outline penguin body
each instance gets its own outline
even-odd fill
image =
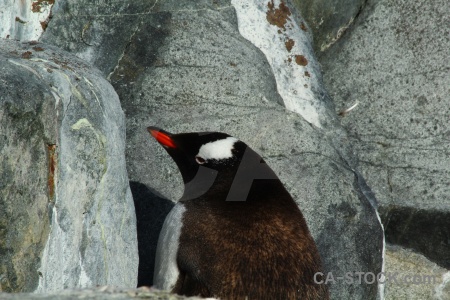
[[[171,134],[155,127],[148,127],[149,131],[175,161],[182,175],[185,186],[184,194],[166,218],[158,242],[154,282],[155,287],[183,295],[190,296],[213,297],[224,299],[329,299],[327,286],[314,283],[314,273],[322,272],[319,254],[299,208],[276,175],[257,153],[240,140],[223,133],[195,133]]]

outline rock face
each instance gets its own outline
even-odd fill
[[[310,36],[303,18],[285,2],[273,1],[266,2],[257,0],[249,1],[233,0],[231,2],[235,9],[238,17],[239,31],[242,36],[263,52],[275,78],[277,89],[284,107],[290,111],[298,113],[308,122],[320,128],[334,120],[335,116],[328,116],[327,112],[331,111],[327,105],[331,104],[329,97],[324,97],[319,66],[315,58],[310,41]]]
[[[0,299],[5,300],[36,300],[40,299],[51,300],[73,300],[84,299],[107,300],[131,300],[135,299],[164,300],[180,300],[184,299],[195,300],[199,300],[202,298],[194,297],[187,297],[175,295],[168,292],[144,287],[137,289],[123,289],[107,286],[103,286],[93,289],[76,290],[72,289],[56,292],[36,294],[37,293],[21,293],[9,294],[0,292]]]
[[[406,1],[382,1],[368,1],[367,9],[360,17],[353,30],[346,35],[322,57],[325,81],[339,110],[359,101],[359,106],[342,118],[342,123],[349,133],[350,138],[360,159],[360,168],[380,203],[380,210],[386,231],[386,239],[391,243],[415,250],[442,267],[450,270],[450,187],[449,115],[450,68],[447,62],[450,43],[448,32],[448,3],[443,0],[423,3]]]
[[[428,260],[423,256],[412,251],[396,246],[388,246],[386,250],[386,270],[392,275],[391,280],[386,283],[385,293],[386,299],[437,299],[444,300],[449,299],[450,291],[450,271],[440,267],[434,263]]]
[[[137,206],[153,208],[153,212],[138,212],[138,225],[148,221],[139,219],[139,213],[148,218],[158,212],[167,212],[167,199],[176,201],[182,192],[181,178],[174,163],[150,137],[145,127],[155,125],[175,133],[194,131],[223,131],[240,138],[261,154],[286,185],[300,206],[321,253],[326,270],[332,272],[334,276],[343,276],[344,272],[358,270],[379,273],[382,269],[383,233],[375,211],[376,202],[356,169],[346,135],[340,128],[329,98],[323,88],[320,75],[312,52],[300,53],[311,47],[309,37],[290,29],[303,30],[301,24],[296,27],[288,22],[304,22],[288,3],[273,0],[263,5],[249,2],[257,17],[272,25],[265,26],[276,34],[265,38],[274,40],[274,47],[282,46],[284,50],[272,49],[285,54],[292,50],[291,65],[283,61],[270,65],[264,53],[239,34],[247,30],[234,11],[245,7],[241,1],[135,1],[126,7],[122,1],[110,1],[107,7],[90,5],[83,1],[67,1],[55,4],[53,20],[43,37],[46,42],[55,44],[74,53],[99,67],[108,76],[119,95],[127,118],[127,166]],[[297,89],[299,106],[316,113],[316,119],[286,111],[286,100],[277,90],[281,83],[274,74],[284,68],[297,68],[305,82],[299,86],[286,88],[292,92]],[[154,251],[149,242],[156,244],[157,233],[140,232],[140,284],[151,285]],[[376,298],[378,288],[376,284],[347,285],[337,281],[331,288],[332,297],[339,299]],[[315,89],[309,101],[303,96],[312,85]],[[298,74],[289,70],[283,81],[288,83],[290,74]],[[293,49],[291,40],[300,45]],[[283,24],[290,26],[283,32]],[[143,238],[147,246],[141,247]],[[314,82],[308,82],[308,74]]]
[[[158,0],[142,1],[128,1],[115,0],[104,2],[99,2],[94,5],[90,2],[66,0],[67,1],[56,1],[52,10],[53,16],[50,24],[40,41],[52,43],[63,49],[76,54],[81,58],[95,65],[106,76],[112,72],[121,56],[124,48],[128,45],[130,36],[149,18],[153,18],[153,12]],[[157,46],[159,41],[154,41]]]
[[[136,285],[137,259],[137,246],[134,208],[125,167],[124,150],[125,131],[124,116],[116,93],[99,72],[72,56],[49,45],[1,40],[0,45],[0,121],[0,162],[2,178],[0,185],[0,196],[1,228],[0,232],[1,290],[10,292],[27,291],[51,291],[66,288],[88,287],[103,284],[131,287]]]
[[[12,61],[8,61],[12,54],[8,54],[9,58],[2,55],[0,63],[2,84],[0,86],[0,158],[1,177],[0,186],[0,258],[1,290],[8,291],[29,291],[35,289],[39,279],[38,270],[41,256],[48,238],[50,221],[49,206],[54,197],[50,197],[48,183],[50,170],[49,161],[56,139],[55,127],[57,118],[54,112],[55,102],[50,92],[47,87],[41,81],[36,79],[34,74],[24,66],[20,64],[21,58]]]
[[[7,38],[26,41],[37,40],[46,29],[50,20],[52,8],[56,0],[24,0],[20,1],[8,0],[3,0],[0,4],[0,38]]]
[[[293,0],[294,4],[299,8],[313,34],[314,44],[314,48],[319,55],[324,51],[325,51],[332,45],[350,28],[361,13],[365,6],[367,0]]]

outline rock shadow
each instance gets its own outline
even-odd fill
[[[137,232],[139,259],[138,274],[138,287],[143,286],[153,286],[153,275],[155,263],[155,257],[158,238],[165,218],[174,205],[173,202],[163,197],[156,192],[140,182],[130,181],[130,186],[134,201],[137,223]]]

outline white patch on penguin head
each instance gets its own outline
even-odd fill
[[[234,148],[234,144],[239,140],[233,137],[226,137],[228,138],[218,140],[211,142],[205,144],[200,147],[199,152],[196,156],[206,160],[212,160],[210,159],[218,160],[231,158],[233,155],[232,151]]]

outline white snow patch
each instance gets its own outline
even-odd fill
[[[319,116],[322,105],[313,91],[322,90],[318,77],[320,73],[319,68],[314,56],[305,24],[301,21],[300,25],[295,22],[293,14],[287,15],[286,22],[283,26],[272,25],[268,20],[267,15],[268,11],[274,12],[280,9],[280,3],[287,4],[279,0],[270,1],[250,0],[232,0],[231,2],[237,13],[239,30],[242,36],[259,48],[265,55],[273,71],[277,84],[278,91],[284,102],[285,107],[289,110],[298,113],[306,120],[317,127],[321,127]]]

